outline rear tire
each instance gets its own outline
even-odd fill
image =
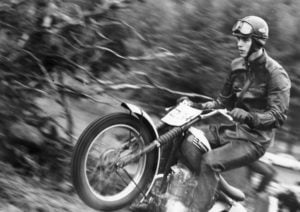
[[[72,172],[73,184],[80,198],[89,206],[97,210],[105,210],[107,211],[119,209],[132,203],[139,194],[145,190],[146,185],[152,181],[156,164],[156,152],[153,151],[143,156],[122,168],[116,166],[117,161],[135,151],[139,151],[151,142],[155,137],[142,121],[132,115],[124,113],[115,113],[99,119],[90,124],[84,131],[76,144],[72,158],[71,171]]]

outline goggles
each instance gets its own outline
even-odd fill
[[[234,26],[233,25],[232,31],[235,35],[235,33],[240,34],[243,36],[250,36],[253,32],[254,31],[252,26],[248,23],[244,21],[238,20]]]

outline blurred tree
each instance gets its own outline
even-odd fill
[[[116,51],[121,55],[126,56],[126,49],[122,41],[127,38],[121,27],[114,27],[117,9],[125,7],[134,2],[126,0],[110,1],[78,1],[42,0],[7,0],[0,3],[0,53],[0,103],[0,122],[1,128],[0,133],[1,159],[7,160],[16,166],[26,168],[22,170],[30,175],[37,175],[41,177],[57,177],[62,180],[69,176],[68,167],[71,151],[73,145],[74,123],[70,107],[69,96],[94,99],[89,94],[85,94],[82,90],[77,90],[72,83],[95,82],[102,86],[96,79],[100,72],[107,71],[118,63],[124,64],[125,59],[120,61],[120,57],[115,57]],[[52,99],[61,106],[66,120],[66,126],[62,126],[55,117],[48,116],[36,101],[42,98]],[[95,61],[101,61],[101,63],[94,64]]]

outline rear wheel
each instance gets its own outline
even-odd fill
[[[140,120],[129,114],[121,113],[111,114],[95,121],[86,128],[80,137],[75,147],[72,159],[72,171],[73,183],[76,190],[81,199],[89,206],[98,210],[116,210],[128,205],[144,190],[147,183],[151,182],[154,175],[156,155],[155,151],[146,154],[128,164],[124,167],[118,166],[119,162],[131,154],[139,151],[152,141],[154,137],[150,130]]]

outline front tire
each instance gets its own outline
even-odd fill
[[[139,151],[147,145],[155,138],[151,132],[141,120],[129,114],[122,113],[108,115],[93,122],[84,130],[77,143],[74,150],[71,167],[73,182],[75,189],[82,200],[89,206],[95,209],[108,211],[119,209],[133,202],[136,197],[144,190],[146,185],[153,179],[156,162],[156,152],[154,151],[142,156],[126,166],[121,168],[116,165],[118,161],[134,152]]]

